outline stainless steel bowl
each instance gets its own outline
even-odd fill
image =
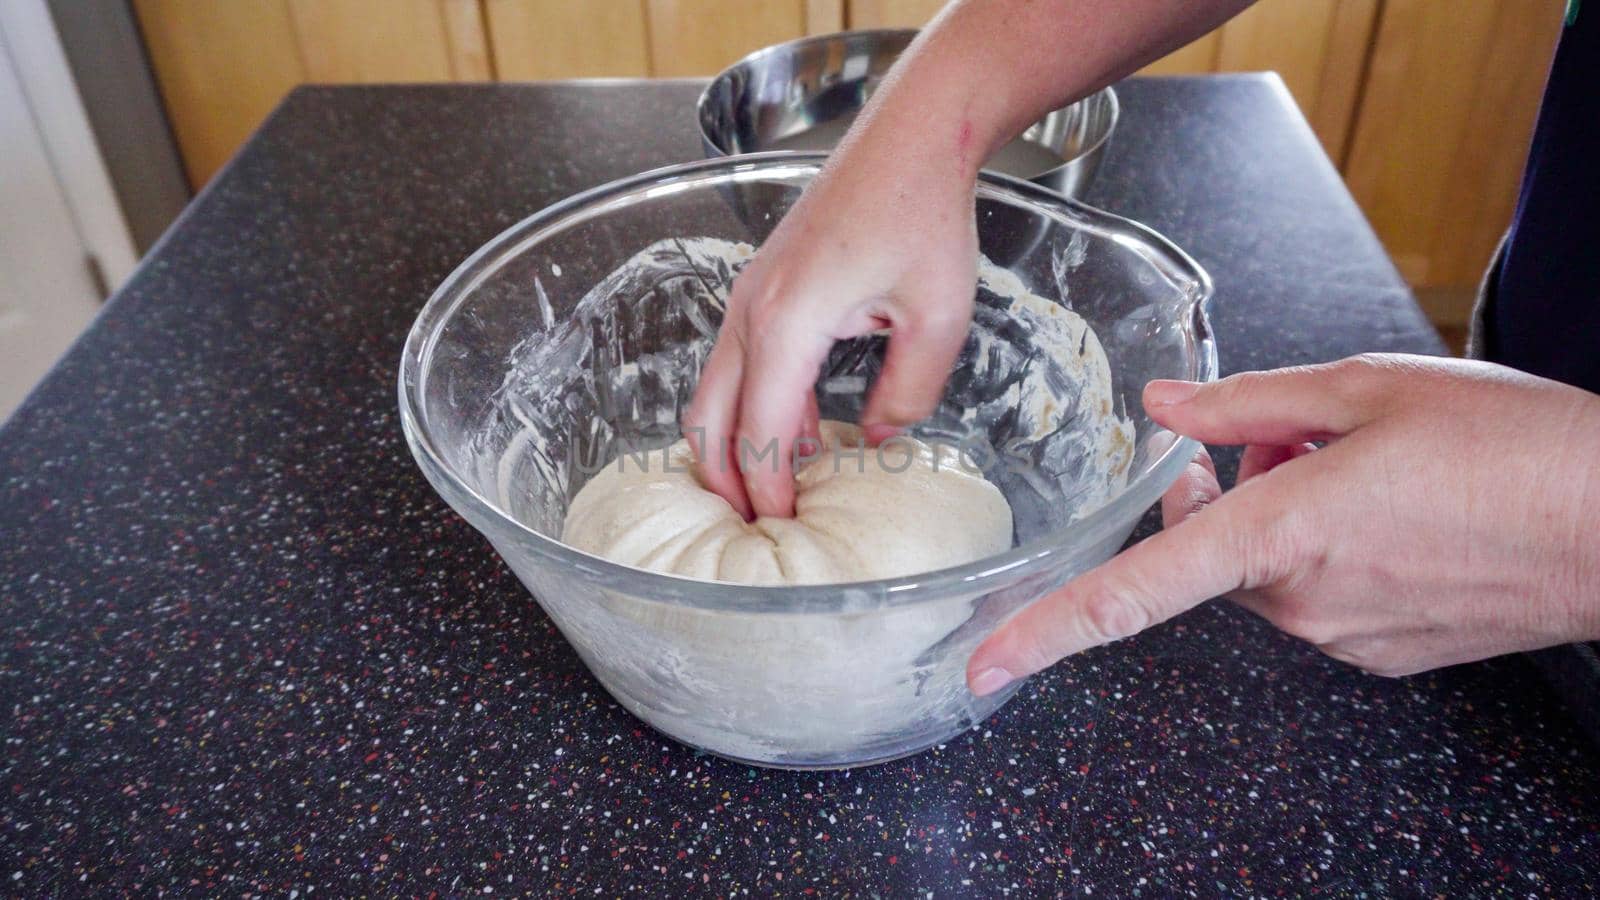
[[[796,40],[755,51],[718,75],[701,95],[697,111],[703,144],[708,158],[772,150],[829,150],[847,128],[888,70],[917,34],[913,29],[851,31]],[[1109,87],[1047,115],[993,157],[984,168],[1033,181],[1069,197],[1079,196],[1093,179],[1120,113],[1116,93]]]

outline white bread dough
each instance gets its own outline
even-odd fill
[[[580,490],[568,509],[561,539],[572,547],[630,566],[697,579],[757,585],[842,583],[905,576],[958,565],[1009,549],[1012,536],[1012,511],[998,489],[964,464],[956,449],[898,437],[879,448],[866,447],[857,426],[825,420],[821,425],[822,449],[796,473],[796,516],[792,519],[762,517],[748,524],[725,500],[701,486],[692,472],[692,456],[686,440],[640,459],[625,455],[607,465]]]

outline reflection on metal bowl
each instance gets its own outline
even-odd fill
[[[843,32],[786,42],[754,52],[718,75],[702,94],[697,108],[704,150],[711,157],[775,150],[828,150],[838,142],[884,75],[917,34],[912,29]],[[986,169],[1034,181],[1069,197],[1080,196],[1094,177],[1120,112],[1114,89],[1106,88],[1068,106],[1051,112],[993,155],[986,164]]]

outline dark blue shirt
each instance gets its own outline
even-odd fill
[[[1488,359],[1600,393],[1600,0],[1584,0],[1581,10],[1574,1],[1552,65],[1525,172],[1518,207],[1485,320],[1484,351]]]
[[[1592,0],[1572,18],[1573,0],[1547,83],[1516,214],[1499,269],[1487,286],[1481,349],[1486,358],[1600,393],[1600,218],[1600,52],[1600,0]],[[1578,724],[1600,745],[1600,642],[1549,648],[1531,656],[1563,695]]]

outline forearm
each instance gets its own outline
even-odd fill
[[[961,0],[948,6],[918,39],[876,96],[840,153],[865,157],[880,155],[902,165],[972,179],[987,156],[1048,111],[1097,90],[1212,29],[1248,5],[1251,0]]]
[[[860,418],[867,434],[881,439],[928,416],[936,407],[969,329],[979,245],[973,206],[976,174],[989,155],[1046,111],[1102,86],[1222,22],[1248,0],[963,0],[948,7],[903,56],[828,162],[735,282],[716,346],[705,366],[684,426],[701,461],[696,470],[705,483],[742,513],[764,516],[794,515],[794,477],[784,460],[816,415],[812,388],[833,342],[889,329],[888,350]],[[725,455],[736,439],[741,446],[780,447],[778,466],[728,467]]]

